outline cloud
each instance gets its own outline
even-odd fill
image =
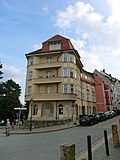
[[[65,9],[58,12],[57,13],[55,20],[55,25],[56,25],[69,34],[70,32],[71,34],[72,31],[74,40],[73,43],[78,50],[83,61],[84,66],[87,66],[87,68],[93,67],[93,66],[98,69],[103,69],[101,68],[107,64],[103,65],[105,57],[107,58],[110,57],[116,57],[120,56],[120,5],[120,1],[118,0],[106,0],[105,5],[109,7],[109,14],[105,15],[105,14],[106,13],[101,10],[96,10],[101,7],[100,6],[98,7],[96,2],[93,4],[86,3],[81,1],[78,1],[72,5],[70,5]],[[78,39],[79,36],[79,41]]]
[[[44,12],[48,12],[49,10],[48,5],[44,4],[42,8],[42,9]]]
[[[25,78],[25,73],[22,73],[24,72],[12,66],[10,66],[4,65],[2,70],[3,72],[3,81],[7,81],[8,79],[12,79],[13,80],[17,83],[21,83]]]
[[[40,44],[35,44],[32,46],[34,50],[38,50],[38,49],[42,48],[42,44],[38,45]]]

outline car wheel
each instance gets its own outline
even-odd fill
[[[94,124],[93,122],[90,123],[92,127]]]

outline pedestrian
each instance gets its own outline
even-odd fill
[[[14,130],[14,120],[12,123],[12,130]]]
[[[10,123],[9,119],[7,119],[6,124],[6,136],[9,136],[10,132]]]

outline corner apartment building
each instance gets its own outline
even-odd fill
[[[96,108],[96,97],[95,88],[94,77],[93,73],[91,73],[82,69],[81,72],[81,88],[82,98],[81,96],[82,102],[82,114],[90,114],[95,113],[97,109]]]
[[[71,117],[75,115],[77,119],[81,113],[82,104],[81,97],[81,85],[80,70],[82,69],[83,65],[80,59],[80,55],[79,54],[74,48],[70,40],[66,38],[59,35],[56,35],[42,43],[42,48],[27,54],[26,53],[27,63],[26,87],[25,94],[25,101],[30,104],[29,105],[29,113],[28,117],[29,119],[32,113],[32,116],[33,120],[39,120],[43,119],[47,120],[47,119],[51,120],[58,119],[68,119],[68,116]],[[32,106],[31,103],[31,99],[32,101]]]

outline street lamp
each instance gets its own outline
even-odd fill
[[[30,104],[31,109],[30,122],[30,131],[32,131],[32,111],[33,99],[31,97]]]

